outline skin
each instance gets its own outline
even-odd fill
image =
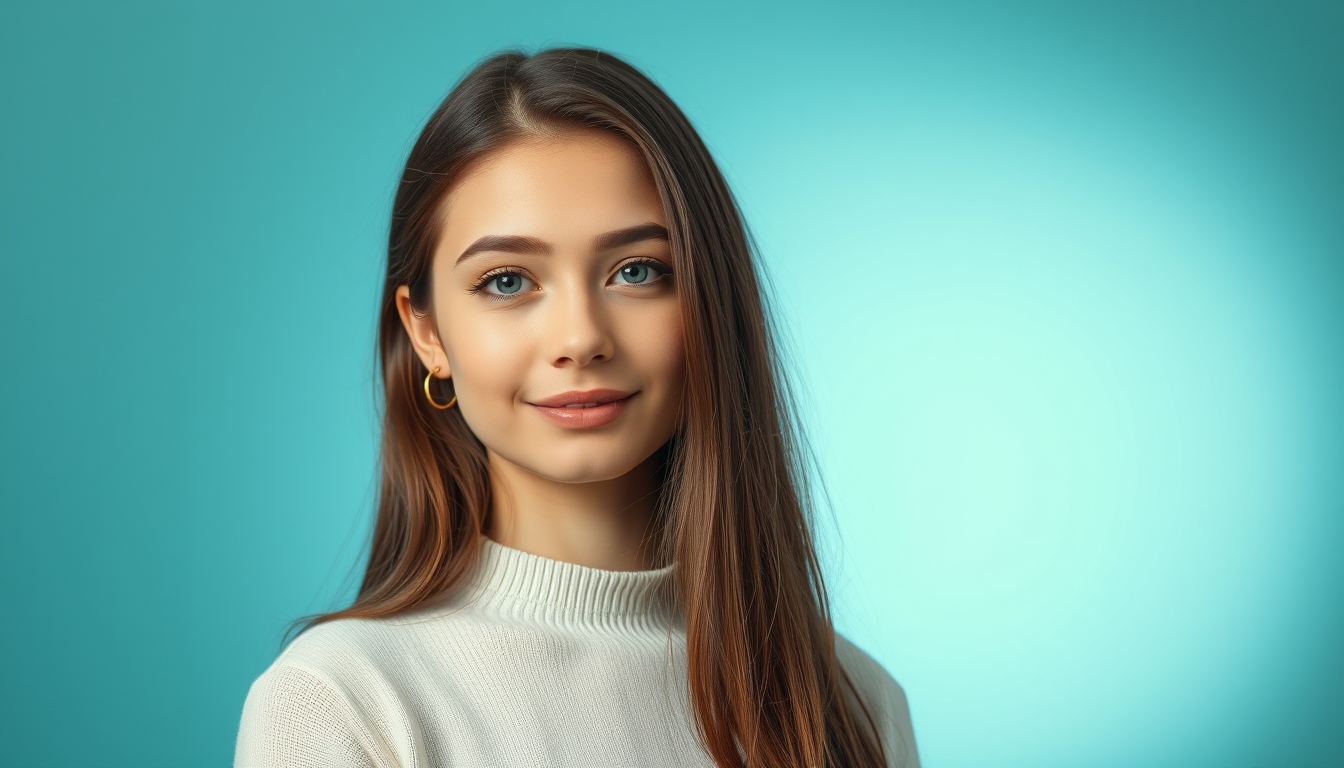
[[[487,536],[503,544],[545,557],[608,570],[644,570],[653,566],[650,533],[656,486],[655,451],[677,431],[685,364],[673,255],[665,238],[651,236],[613,247],[602,247],[601,236],[649,225],[667,226],[662,203],[645,162],[633,147],[611,134],[584,130],[518,140],[491,153],[459,180],[443,202],[441,233],[432,264],[432,305],[425,315],[413,311],[406,285],[397,291],[397,305],[409,338],[424,365],[453,386],[435,385],[436,393],[455,392],[463,418],[487,449],[494,502]],[[585,429],[558,424],[534,403],[564,393],[599,389],[633,393],[610,423]],[[493,235],[532,238],[531,253],[521,253],[517,243],[493,241],[483,250],[463,256],[472,246]]]

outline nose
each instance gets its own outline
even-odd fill
[[[598,362],[610,360],[614,352],[614,342],[600,298],[579,285],[572,284],[558,292],[544,321],[548,327],[548,356],[553,366],[560,367],[572,366],[583,367]]]

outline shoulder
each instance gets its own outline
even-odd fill
[[[409,651],[415,640],[398,619],[368,619],[342,618],[312,626],[294,639],[280,654],[253,686],[296,678],[312,678],[356,705],[386,700],[380,689],[397,687],[398,680],[405,677]]]
[[[894,768],[918,768],[919,762],[907,698],[903,687],[871,656],[837,632],[835,638],[837,660],[878,725],[888,759],[888,765]]]
[[[343,618],[312,626],[294,639],[276,659],[275,665],[307,668],[336,680],[346,680],[375,672],[390,661],[389,649],[395,645],[396,625],[386,620]]]
[[[251,685],[245,701],[236,744],[235,761],[236,767],[269,765],[300,766],[316,765],[367,768],[387,762],[379,756],[389,741],[380,728],[401,718],[394,713],[380,711],[396,698],[387,696],[389,671],[383,658],[389,643],[388,631],[374,622],[359,620],[339,620],[313,627],[295,639]]]

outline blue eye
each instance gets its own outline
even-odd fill
[[[620,271],[621,276],[629,283],[638,284],[645,282],[649,278],[651,270],[646,264],[635,263],[625,266]]]
[[[644,262],[631,262],[620,268],[617,274],[617,283],[633,285],[646,285],[657,281],[664,273],[656,265]]]
[[[502,273],[491,278],[486,282],[486,287],[492,289],[487,292],[503,295],[512,295],[517,293],[522,289],[525,278],[515,273]]]

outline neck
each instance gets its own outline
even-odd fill
[[[655,560],[653,522],[657,492],[657,454],[624,475],[610,480],[584,483],[568,483],[549,480],[503,458],[491,451],[488,455],[493,502],[486,535],[500,544],[538,556],[589,567],[615,571],[637,571],[651,569]]]

